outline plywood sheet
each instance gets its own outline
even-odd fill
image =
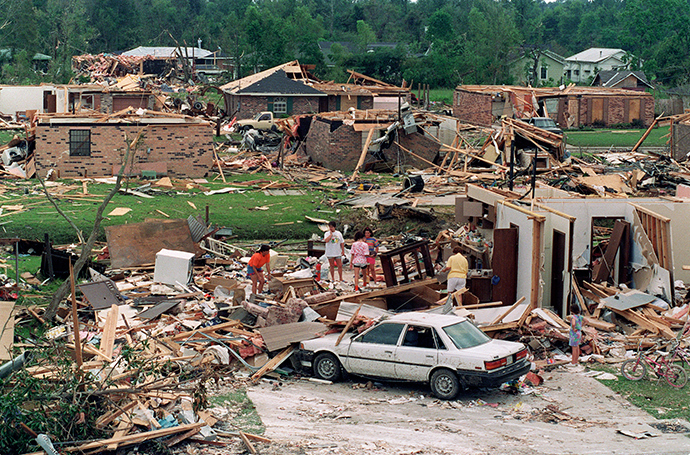
[[[14,336],[14,317],[12,314],[15,303],[10,301],[0,301],[0,326],[1,330],[0,339],[0,360],[7,361],[12,359],[12,348]]]
[[[158,220],[141,223],[105,227],[112,268],[134,267],[155,263],[156,253],[162,249],[166,249],[194,253],[195,247],[187,221],[183,219]]]
[[[273,351],[284,348],[294,343],[315,338],[321,334],[326,332],[327,328],[325,324],[314,322],[298,322],[294,323],[271,326],[259,329],[260,334],[263,338],[268,350]]]

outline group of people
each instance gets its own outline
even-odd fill
[[[367,287],[369,280],[376,283],[375,259],[379,251],[379,242],[373,236],[373,231],[368,227],[361,231],[356,232],[354,236],[354,242],[351,248],[351,266],[354,270],[354,283],[355,291],[359,291],[359,280],[361,275],[363,287]],[[337,225],[335,221],[329,221],[328,229],[324,234],[325,252],[329,265],[331,281],[335,282],[335,273],[337,268],[339,279],[343,283],[343,269],[342,258],[345,254],[345,242],[342,233],[337,230]],[[445,266],[441,271],[448,272],[447,279],[447,290],[449,294],[465,288],[469,265],[460,247],[455,247]],[[247,274],[252,282],[252,294],[262,293],[265,282],[263,271],[265,265],[268,277],[271,277],[270,262],[270,246],[262,245],[259,250],[251,257],[247,267]],[[570,309],[572,314],[569,337],[569,344],[572,350],[571,365],[578,365],[581,351],[583,319],[579,305],[573,304]]]
[[[355,291],[359,291],[359,280],[361,274],[363,287],[368,286],[369,280],[376,283],[375,259],[379,251],[379,242],[373,236],[373,232],[370,228],[366,228],[362,231],[355,232],[354,241],[350,251],[351,255],[350,265],[354,270],[354,283]],[[330,276],[331,281],[335,281],[335,272],[337,267],[339,281],[343,281],[342,270],[343,272],[342,258],[345,254],[345,243],[344,238],[341,232],[337,230],[337,225],[335,221],[330,221],[328,225],[328,231],[324,232],[325,254],[329,263]]]

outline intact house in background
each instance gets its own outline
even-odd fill
[[[409,90],[392,85],[361,74],[350,71],[350,83],[340,83],[321,81],[308,72],[308,65],[301,65],[295,60],[231,82],[222,86],[226,110],[230,116],[239,119],[247,119],[262,111],[270,111],[277,116],[284,116],[347,110],[352,109],[398,109],[399,105],[410,98]]]
[[[517,84],[524,85],[530,84],[532,86],[537,87],[551,81],[557,84],[562,83],[564,75],[565,58],[554,52],[547,50],[534,49],[536,50],[525,50],[515,59],[510,63],[511,74]]]
[[[607,126],[624,123],[638,123],[646,128],[654,121],[654,96],[649,93],[615,88],[570,86],[559,88],[553,87],[531,88],[516,86],[462,85],[455,88],[453,100],[453,115],[461,121],[484,126],[488,126],[501,117],[527,118],[534,116],[552,117],[562,128],[574,128],[592,125]]]
[[[654,88],[648,81],[643,71],[618,70],[601,70],[595,77],[591,85],[594,86],[598,86],[624,89],[631,90],[643,91]]]
[[[456,198],[456,221],[460,223],[471,222],[493,245],[490,273],[470,277],[468,283],[469,291],[483,296],[482,301],[501,301],[508,306],[523,296],[533,307],[550,307],[562,318],[568,314],[575,280],[623,284],[672,303],[674,297],[673,278],[690,279],[690,271],[683,270],[677,259],[690,255],[690,243],[685,236],[673,236],[672,231],[681,232],[690,211],[690,200],[654,198],[589,198],[546,186],[537,186],[534,201],[522,198],[529,188],[514,192],[468,184],[466,194]],[[613,226],[605,250],[598,249],[594,234],[597,228]],[[472,248],[466,248],[464,253],[469,257],[471,269],[474,260]]]
[[[4,85],[0,86],[0,114],[11,116],[16,121],[30,120],[30,114],[37,113],[64,113],[85,111],[108,114],[122,110],[130,106],[152,110],[158,109],[158,104],[155,96],[148,91],[119,88],[117,85],[107,88],[97,84],[71,85],[60,85],[43,84],[32,86],[16,86]]]
[[[121,53],[125,57],[131,57],[139,59],[139,74],[148,74],[163,75],[182,63],[198,76],[211,76],[226,72],[235,75],[236,71],[233,59],[225,55],[220,49],[214,52],[200,47],[147,47],[141,46]]]
[[[95,177],[109,177],[118,174],[126,152],[126,144],[142,133],[140,144],[126,170],[127,174],[159,176],[165,175],[181,178],[203,178],[213,165],[213,128],[208,122],[192,117],[170,116],[157,112],[134,113],[134,109],[128,109],[129,112],[114,116],[95,114],[91,117],[53,114],[39,114],[36,126],[35,158],[37,171],[43,178],[51,168],[61,178]]]
[[[629,68],[631,56],[625,51],[621,49],[603,48],[591,48],[566,58],[564,70],[566,79],[576,83],[589,83],[589,78],[594,78],[597,73],[602,70],[623,70]]]

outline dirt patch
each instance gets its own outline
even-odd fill
[[[323,384],[301,379],[280,382],[265,380],[247,390],[266,428],[265,435],[277,443],[303,449],[305,454],[316,455],[364,453],[371,454],[425,454],[434,455],[467,454],[545,454],[642,453],[687,454],[690,449],[690,439],[681,434],[661,434],[653,438],[637,440],[621,434],[618,430],[659,433],[648,424],[660,422],[630,404],[587,374],[557,370],[546,375],[544,385],[534,388],[521,388],[518,394],[510,394],[499,390],[475,391],[463,395],[456,401],[441,401],[432,397],[427,387],[401,384],[354,382]]]

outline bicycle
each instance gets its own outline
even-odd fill
[[[688,380],[686,372],[684,368],[669,361],[666,353],[658,350],[658,344],[654,348],[654,352],[658,355],[656,359],[650,356],[651,351],[643,351],[640,344],[638,347],[638,354],[635,358],[625,361],[621,366],[621,373],[626,379],[638,381],[646,377],[648,368],[651,368],[658,378],[664,378],[669,385],[676,388],[680,388],[684,387]]]

